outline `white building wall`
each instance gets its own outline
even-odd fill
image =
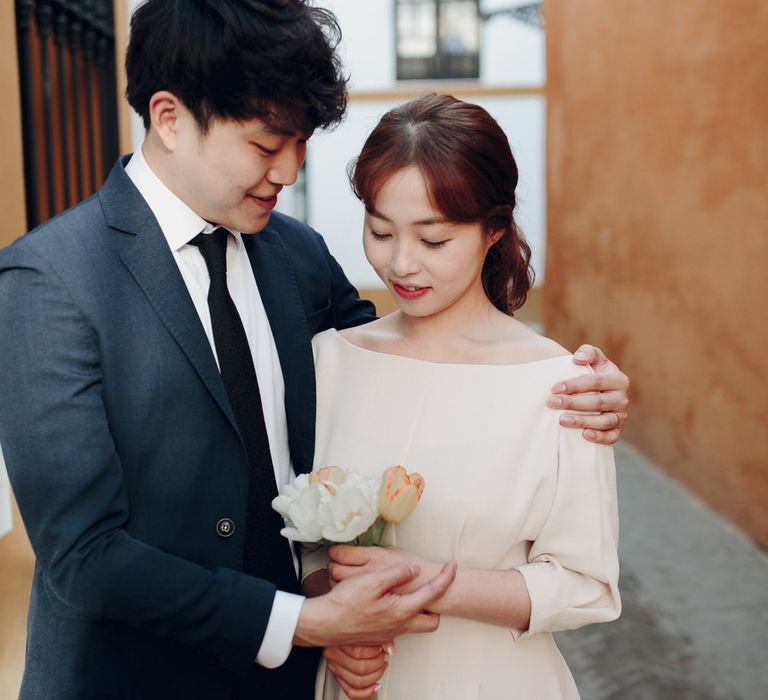
[[[342,43],[340,49],[340,54],[350,80],[350,91],[389,90],[396,84],[395,53],[395,19],[394,0],[319,0],[315,3],[334,12],[342,31]]]
[[[543,87],[546,81],[544,32],[505,15],[500,15],[488,20],[484,26],[483,41],[480,59],[481,84],[491,86]],[[492,4],[487,1],[484,5]]]

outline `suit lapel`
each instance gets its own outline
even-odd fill
[[[310,471],[312,467],[315,435],[315,376],[310,334],[292,262],[277,237],[268,228],[258,234],[244,235],[243,239],[276,344],[285,385],[285,406],[291,455],[294,469],[297,473]]]
[[[108,225],[114,229],[128,234],[120,254],[121,259],[168,331],[184,353],[233,427],[237,430],[236,422],[207,337],[166,240],[147,204],[135,188],[124,170],[125,160],[116,164],[99,195]]]

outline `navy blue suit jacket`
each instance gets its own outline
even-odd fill
[[[275,591],[273,583],[242,574],[248,472],[246,457],[211,348],[169,248],[152,213],[118,161],[100,192],[0,251],[0,436],[13,486],[37,559],[32,593],[23,698],[230,698],[237,676],[248,673],[262,641]],[[327,328],[353,326],[374,318],[372,305],[360,300],[317,232],[290,218],[274,212],[265,231],[243,237],[277,345],[285,382],[285,401],[292,461],[297,472],[311,470],[314,446],[315,396],[311,335]],[[222,517],[234,521],[234,535],[223,539],[216,530]],[[256,686],[248,697],[262,697]]]

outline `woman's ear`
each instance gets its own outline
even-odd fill
[[[490,232],[488,236],[488,249],[494,245],[505,235],[506,231],[503,229],[499,229]]]

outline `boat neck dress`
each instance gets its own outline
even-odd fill
[[[559,413],[544,404],[555,382],[591,370],[575,366],[570,355],[513,365],[443,364],[373,351],[354,345],[333,329],[314,337],[317,385],[315,469],[332,464],[377,477],[388,467],[398,464],[425,477],[425,487],[420,503],[406,522],[390,527],[389,542],[439,563],[455,559],[459,566],[503,570],[517,568],[525,579],[532,605],[529,629],[524,631],[443,614],[437,632],[399,636],[378,694],[379,700],[567,700],[580,698],[572,677],[551,633],[615,619],[621,613],[618,585],[618,525],[613,448],[586,442],[579,430],[560,427]],[[340,700],[346,697],[322,665],[318,678],[316,700]]]

